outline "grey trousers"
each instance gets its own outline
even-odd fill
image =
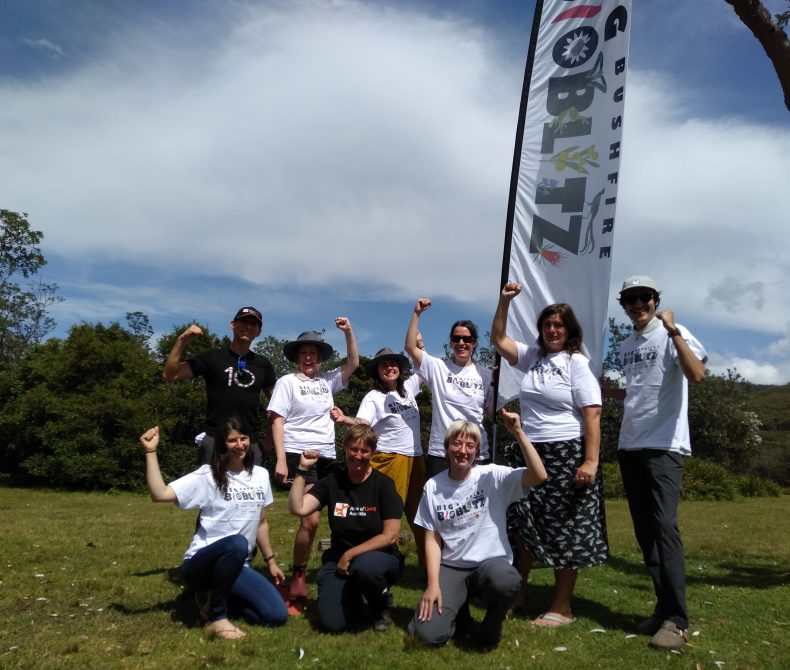
[[[685,572],[684,549],[677,521],[677,513],[682,480],[683,458],[679,453],[658,449],[618,450],[618,459],[637,541],[642,551],[645,565],[652,579],[657,599],[655,614],[663,620],[671,620],[682,630],[688,629],[688,617],[685,594]]]
[[[502,627],[507,611],[511,605],[521,583],[521,575],[509,562],[501,558],[486,560],[476,568],[466,569],[440,566],[439,579],[442,598],[442,611],[440,615],[435,604],[430,620],[422,621],[418,619],[419,608],[415,613],[408,627],[409,633],[430,645],[439,645],[444,643],[454,635],[459,612],[467,602],[470,596],[480,597],[486,605],[486,614],[482,624],[481,641],[484,645],[497,645],[501,639]]]

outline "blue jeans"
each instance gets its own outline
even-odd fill
[[[261,574],[245,564],[248,554],[247,539],[241,535],[231,535],[223,538],[201,549],[183,563],[182,571],[186,585],[196,592],[209,592],[208,622],[227,618],[229,603],[240,609],[245,619],[252,623],[276,626],[284,624],[288,617],[287,608],[273,584]]]

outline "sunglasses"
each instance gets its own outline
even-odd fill
[[[247,363],[240,357],[237,360],[237,376],[241,378],[243,375],[250,374]]]
[[[645,304],[649,302],[654,298],[653,293],[649,292],[645,292],[638,294],[630,294],[623,297],[623,302],[630,306],[635,304],[637,300],[638,300]]]
[[[468,344],[473,344],[477,340],[472,336],[456,335],[452,335],[449,340],[453,343],[457,343],[462,342]]]

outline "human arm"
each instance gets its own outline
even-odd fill
[[[405,349],[407,353],[411,358],[415,366],[419,367],[422,361],[424,350],[418,344],[421,340],[419,326],[421,313],[430,308],[432,303],[430,299],[426,298],[419,298],[416,302],[407,330],[405,344]]]
[[[146,480],[151,499],[155,502],[177,502],[177,497],[175,492],[170,486],[165,484],[161,474],[156,453],[160,442],[159,435],[159,426],[154,426],[140,436],[140,441],[144,449],[146,462]]]
[[[514,366],[518,359],[517,343],[506,335],[506,327],[510,301],[521,292],[522,288],[521,284],[513,282],[508,282],[502,288],[492,324],[490,341],[500,355],[509,363]]]
[[[192,369],[186,361],[181,361],[182,354],[188,342],[194,338],[203,335],[202,329],[194,323],[180,333],[177,338],[165,362],[162,375],[165,381],[171,382],[189,379],[193,377]]]
[[[270,428],[270,432],[276,456],[275,479],[278,483],[283,483],[287,480],[288,474],[288,470],[284,447],[284,432],[285,418],[273,411],[268,412]]]
[[[297,471],[290,489],[288,500],[288,509],[289,513],[301,517],[307,516],[319,510],[321,506],[317,498],[309,493],[305,493],[305,477]],[[307,450],[302,453],[300,458],[299,469],[305,471],[311,469],[319,459],[319,452],[314,450]]]
[[[581,485],[590,486],[594,484],[598,470],[601,432],[600,428],[601,406],[587,406],[580,408],[584,424],[584,460],[575,473],[574,481]]]
[[[369,425],[369,422],[364,419],[357,417],[356,418],[345,415],[341,408],[337,406],[333,406],[330,410],[330,417],[333,422],[343,424],[350,426],[361,424]]]
[[[257,544],[269,571],[276,584],[283,584],[285,580],[285,575],[277,563],[271,542],[268,522],[265,509],[261,509],[260,521],[257,532]]]
[[[426,621],[431,619],[434,603],[437,607],[438,614],[442,615],[442,597],[439,579],[441,556],[441,538],[438,532],[427,530],[425,534],[425,555],[427,583],[419,605],[418,616],[419,621]]]
[[[346,361],[341,367],[341,375],[344,385],[359,366],[359,357],[357,344],[353,332],[350,321],[347,317],[337,317],[335,320],[336,327],[344,332],[346,343]]]
[[[521,423],[520,417],[517,413],[509,412],[503,408],[500,412],[507,430],[515,437],[519,444],[525,462],[526,468],[522,476],[522,485],[524,488],[541,484],[548,478],[545,468],[536,450],[524,432]]]
[[[675,324],[673,311],[670,308],[656,313],[656,317],[662,322],[678,354],[678,361],[685,376],[688,381],[694,384],[702,382],[705,377],[705,365],[703,361],[698,358],[691,349],[683,337],[679,329]]]
[[[353,559],[364,553],[388,548],[397,542],[400,533],[401,525],[401,518],[395,519],[384,519],[382,523],[382,532],[379,534],[345,551],[337,562],[337,571],[342,574],[347,575]]]

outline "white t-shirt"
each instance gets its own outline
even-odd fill
[[[268,472],[263,467],[253,466],[251,474],[244,471],[237,473],[228,472],[228,492],[224,496],[217,487],[209,465],[204,465],[193,472],[170,483],[177,496],[177,505],[182,509],[200,509],[199,527],[184,555],[185,559],[192,557],[198,550],[230,535],[241,534],[247,539],[249,549],[247,563],[249,564],[255,548],[258,529],[262,510],[273,502]]]
[[[459,482],[450,478],[449,471],[444,471],[426,482],[414,522],[429,531],[437,531],[442,539],[441,563],[450,567],[469,568],[477,567],[481,562],[494,558],[502,558],[512,562],[512,549],[507,535],[506,510],[511,503],[525,496],[530,489],[521,487],[524,468],[514,469],[494,464],[473,466],[470,473],[465,480]]]
[[[313,378],[302,380],[294,373],[283,376],[276,383],[267,410],[284,417],[284,448],[287,453],[300,453],[309,449],[317,450],[322,457],[335,459],[335,427],[328,413],[334,404],[333,395],[347,386],[343,381],[341,367],[327,372],[323,372]]]
[[[377,452],[399,454],[411,457],[422,456],[419,413],[415,397],[420,391],[420,377],[415,374],[404,381],[405,398],[396,391],[385,393],[375,389],[370,392],[363,398],[357,413],[357,418],[366,420],[378,435]]]
[[[624,406],[624,414],[619,437],[618,449],[663,449],[687,455],[691,454],[688,419],[688,383],[679,362],[676,348],[661,321],[655,318],[640,331],[634,330],[620,345],[620,355],[626,382],[626,396]],[[685,327],[677,325],[684,339],[694,354],[704,363],[707,359],[707,352],[701,344]]]
[[[518,359],[514,367],[524,372],[519,397],[523,429],[532,442],[550,442],[575,439],[583,435],[584,423],[580,408],[593,405],[601,406],[601,394],[600,387],[590,368],[588,359],[580,353],[569,354],[565,352],[551,353],[541,357],[539,348],[517,343]]]
[[[467,420],[480,426],[482,437],[480,460],[489,459],[489,452],[487,436],[483,426],[483,419],[492,391],[490,370],[477,363],[463,367],[458,366],[450,360],[440,359],[423,352],[422,360],[416,371],[425,381],[432,393],[432,422],[428,453],[441,458],[445,458],[444,438],[451,423],[456,420]]]

